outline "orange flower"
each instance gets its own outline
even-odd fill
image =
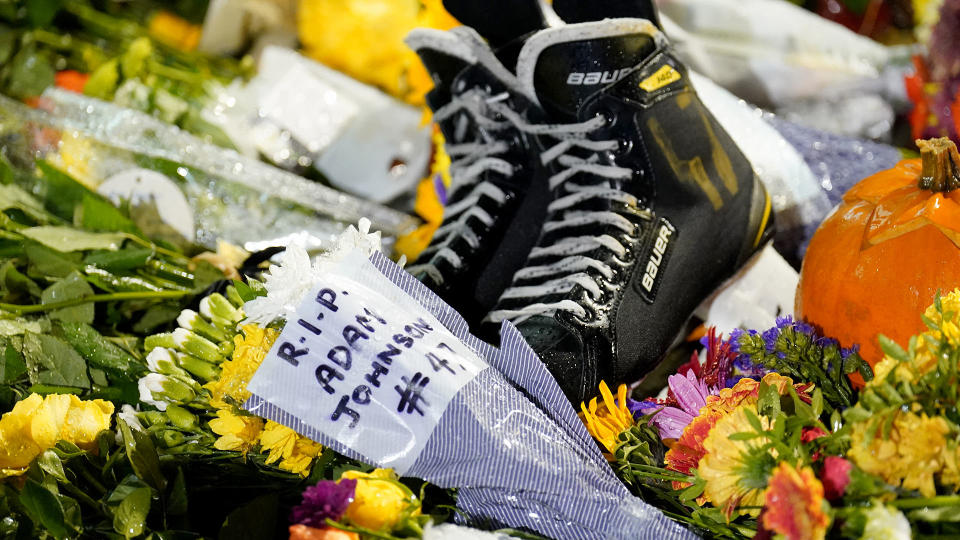
[[[824,539],[831,519],[824,511],[824,491],[822,485],[809,468],[798,470],[786,462],[781,462],[772,474],[766,494],[762,520],[764,528],[783,537],[787,540],[819,540]]]
[[[760,383],[752,379],[745,378],[738,381],[734,387],[722,389],[718,395],[707,397],[706,404],[700,411],[697,417],[685,428],[684,432],[665,455],[665,464],[668,469],[687,474],[698,465],[705,452],[703,442],[717,422],[741,405],[757,403]],[[794,383],[790,378],[774,373],[769,373],[762,379],[766,384],[777,387],[781,395],[786,394],[786,387]],[[688,484],[674,481],[674,489],[681,489]]]
[[[686,474],[696,467],[705,452],[703,442],[716,422],[728,414],[741,404],[756,403],[758,394],[759,383],[752,379],[744,378],[737,382],[733,388],[722,389],[718,395],[708,396],[706,400],[707,404],[700,410],[698,415],[685,429],[681,436],[667,453],[665,459],[667,468]]]

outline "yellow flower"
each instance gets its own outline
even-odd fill
[[[150,18],[148,25],[148,34],[153,38],[167,45],[183,51],[191,51],[197,48],[202,32],[202,27],[191,23],[172,13],[165,11],[159,11]]]
[[[203,386],[211,392],[210,403],[218,408],[228,408],[232,405],[225,399],[229,397],[236,403],[241,403],[247,400],[251,394],[246,389],[247,385],[257,370],[279,334],[275,330],[250,324],[242,327],[242,336],[238,335],[234,337],[235,348],[231,360],[226,361],[221,364],[221,373],[220,378]]]
[[[222,271],[227,279],[241,279],[240,275],[238,271],[250,254],[242,248],[221,239],[217,243],[217,247],[215,252],[205,251],[195,256],[191,259],[191,263],[205,261],[211,264],[219,270]]]
[[[86,450],[95,450],[97,437],[100,432],[109,428],[114,407],[111,403],[101,400],[84,401],[73,395],[50,395],[42,397],[37,394],[33,394],[15,404],[14,408],[0,418],[0,478],[22,474],[33,460],[42,452],[52,447],[60,440],[69,441]]]
[[[295,474],[299,474],[304,477],[309,474],[309,469],[313,461],[322,450],[322,445],[302,436],[298,436],[293,448],[291,455],[280,462],[279,467],[282,469]]]
[[[400,486],[394,472],[389,469],[376,469],[369,473],[350,471],[343,473],[342,478],[357,479],[355,498],[344,515],[355,525],[378,531],[391,531],[405,516],[414,516],[420,513],[419,503],[411,493]]]
[[[945,436],[950,432],[949,424],[941,417],[931,417],[903,411],[897,413],[888,437],[883,439],[881,430],[877,430],[872,438],[868,438],[870,422],[860,422],[853,425],[852,445],[847,457],[866,472],[880,477],[889,484],[918,491],[928,498],[936,494],[934,477],[940,475],[943,483],[957,487],[960,479],[956,472],[956,448],[950,449]]]
[[[283,459],[289,458],[293,453],[298,436],[296,432],[288,427],[270,420],[268,420],[264,429],[260,435],[261,453],[269,453],[266,463],[271,464]]]
[[[619,385],[616,401],[605,382],[602,380],[599,387],[603,401],[603,405],[598,405],[596,397],[590,400],[589,405],[581,403],[581,412],[579,416],[586,426],[589,433],[607,449],[610,454],[615,452],[620,443],[619,434],[635,425],[632,414],[626,406],[626,385]],[[614,459],[609,454],[607,459]]]
[[[278,467],[287,471],[306,476],[313,459],[322,451],[322,446],[300,435],[290,428],[269,420],[260,435],[261,453],[268,453],[266,464],[272,464],[279,461]]]
[[[263,421],[260,417],[241,415],[237,415],[227,409],[218,409],[217,418],[210,421],[209,424],[213,432],[221,436],[214,442],[214,447],[220,450],[240,451],[245,453],[257,443],[263,427]]]
[[[754,446],[753,441],[731,440],[730,436],[737,433],[754,431],[747,418],[747,409],[757,415],[755,404],[738,406],[733,412],[719,419],[710,431],[703,443],[705,454],[700,460],[697,469],[700,475],[706,482],[704,493],[705,499],[716,507],[721,508],[728,517],[739,513],[757,516],[763,503],[767,478],[763,470],[749,463],[746,458]],[[769,429],[769,419],[758,415],[764,429]]]

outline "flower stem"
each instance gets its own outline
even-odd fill
[[[653,466],[652,466],[631,463],[627,464],[632,471],[639,472],[646,476],[654,477],[658,477],[662,479],[676,481],[693,483],[696,479],[681,473],[675,473],[668,470]]]
[[[64,483],[60,485],[72,495],[92,508],[102,515],[102,508],[99,502],[94,499],[82,490],[69,483]]]
[[[37,304],[24,305],[0,303],[0,311],[6,311],[19,315],[42,312],[76,306],[88,303],[97,302],[132,300],[144,300],[177,299],[189,295],[193,291],[141,291],[139,292],[122,292],[87,296],[56,302]]]
[[[900,499],[887,503],[888,505],[903,509],[908,509],[930,507],[936,507],[960,505],[960,495],[945,495],[926,498],[916,498]]]

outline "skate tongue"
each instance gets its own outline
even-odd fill
[[[618,80],[652,53],[656,48],[660,34],[650,22],[642,19],[609,19],[603,21],[582,23],[546,29],[529,38],[520,53],[517,65],[517,74],[521,85],[529,95],[534,95],[547,112],[564,121],[576,119],[579,108],[588,97]]]

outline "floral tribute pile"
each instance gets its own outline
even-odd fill
[[[633,491],[677,521],[708,538],[783,538],[789,540],[812,540],[825,538],[906,539],[923,535],[960,536],[960,413],[957,408],[960,391],[960,294],[960,289],[936,300],[921,317],[929,330],[913,337],[905,348],[880,335],[884,359],[871,370],[854,349],[844,349],[805,323],[785,316],[767,331],[735,331],[725,340],[711,330],[702,340],[706,350],[669,377],[669,390],[662,399],[631,400],[622,385],[615,396],[605,384],[600,385],[601,398],[582,405],[581,417],[618,474]],[[850,381],[854,373],[865,381],[859,388]]]

